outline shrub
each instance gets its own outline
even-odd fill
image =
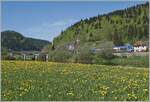
[[[4,59],[7,60],[15,60],[17,59],[13,56],[8,56]]]
[[[72,56],[71,53],[72,52],[66,51],[51,51],[49,54],[49,60],[53,61],[62,62],[67,62],[70,57]]]
[[[96,63],[101,64],[114,64],[110,61],[116,57],[113,55],[113,49],[112,51],[113,43],[111,42],[104,42],[100,44],[99,47],[100,51],[98,51],[95,53],[94,62],[94,63],[98,64]]]
[[[46,61],[46,54],[43,53],[38,56],[38,60],[42,61]],[[35,61],[35,58],[34,59]]]
[[[76,54],[74,58],[75,60],[75,62],[80,63],[84,63],[89,64],[93,63],[93,53],[92,53],[88,51],[84,52],[80,52]]]
[[[94,58],[93,54],[94,55],[90,50],[90,45],[88,44],[82,44],[84,45],[80,45],[80,46],[77,50],[77,51],[74,55],[73,57],[75,61],[75,62],[80,63],[84,63],[89,64],[93,63],[93,56]]]

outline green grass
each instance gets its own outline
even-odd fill
[[[103,101],[107,100],[112,101],[130,100],[135,101],[133,100],[143,101],[148,100],[148,94],[149,96],[148,87],[148,68],[140,68],[115,66],[95,65],[80,64],[64,63],[44,62],[24,61],[2,61],[2,87],[1,89],[2,95],[1,97],[3,101],[5,100],[9,101],[13,100],[14,101],[50,101],[48,100],[55,101],[67,101],[67,100],[71,101],[75,100],[86,101]]]
[[[116,58],[111,61],[111,63],[112,63],[116,65],[128,66],[139,67],[147,67],[148,69],[149,65],[149,56],[129,56],[131,57],[123,58]]]

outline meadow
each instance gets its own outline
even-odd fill
[[[136,101],[144,101],[148,100],[149,92],[149,73],[148,68],[140,67],[141,68],[135,67],[128,67],[104,65],[88,64],[59,63],[51,62],[29,61],[1,61],[1,78],[2,76],[1,85],[1,99],[4,101],[51,101],[75,101],[73,100],[80,101],[120,101],[124,100],[131,101],[129,100]]]

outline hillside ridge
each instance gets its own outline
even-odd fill
[[[126,43],[133,43],[139,40],[148,40],[149,32],[148,24],[149,22],[149,2],[147,2],[143,4],[138,4],[138,5],[127,8],[122,10],[118,10],[105,14],[92,17],[91,17],[88,19],[82,19],[78,22],[69,27],[64,31],[62,31],[60,35],[55,38],[54,38],[53,42],[56,48],[58,48],[67,44],[70,43],[74,42],[77,38],[78,39],[80,40],[80,44],[92,42],[103,41],[103,40],[112,41],[116,45],[120,45]]]
[[[49,42],[49,41],[38,39],[27,37],[23,36],[22,34],[12,30],[4,30],[6,31],[2,31],[1,34],[1,39],[2,51],[5,50],[20,51],[29,51],[31,50],[34,51],[32,50],[37,51],[41,51],[44,46],[52,43]]]

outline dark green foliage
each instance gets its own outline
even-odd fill
[[[75,62],[74,60],[74,62],[78,63],[82,63],[91,64],[93,63],[93,57],[94,57],[93,53],[92,53],[89,51],[82,51],[78,52],[74,57]]]
[[[42,53],[39,55],[37,60],[42,61],[46,61],[46,54]]]
[[[10,49],[14,51],[29,51],[33,50],[35,51],[39,51],[46,45],[50,44],[48,41],[42,40],[37,39],[29,38],[23,36],[19,33],[14,31],[4,31],[2,32],[1,33],[1,39],[2,49],[4,49],[4,48],[8,50],[10,50]]]
[[[4,48],[2,48],[1,51],[1,59],[5,59],[8,55],[8,49]]]
[[[6,56],[5,55],[5,60],[15,60],[17,59],[13,56],[8,56],[10,55]]]
[[[51,50],[55,50],[55,45],[53,44],[51,48]]]
[[[97,64],[108,64],[106,65],[111,64],[111,65],[114,63],[111,63],[111,59],[112,61],[115,57],[113,54],[112,46],[113,47],[114,46],[112,42],[107,41],[106,43],[106,41],[102,43],[97,47],[101,50],[99,51],[96,53],[95,52],[94,61],[93,62]]]
[[[63,62],[67,62],[71,56],[72,56],[70,52],[64,51],[51,51],[49,54],[49,59],[50,61]]]

